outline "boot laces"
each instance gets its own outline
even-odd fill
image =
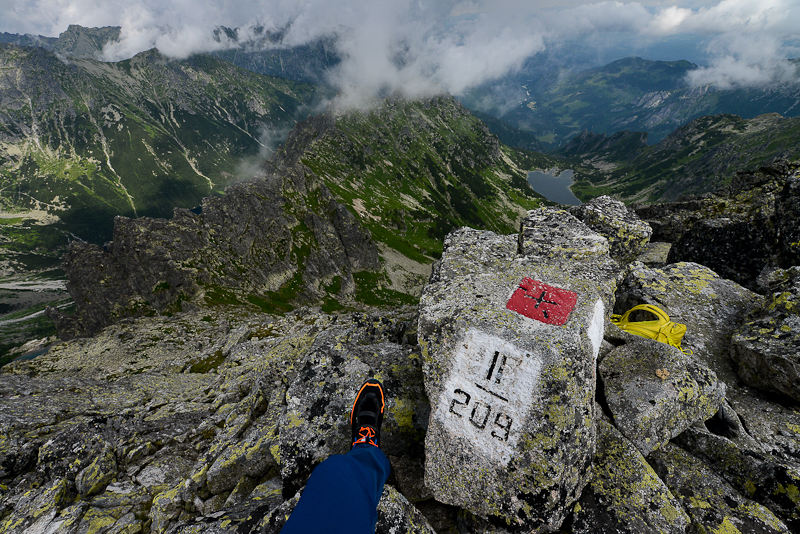
[[[370,426],[362,426],[359,430],[358,438],[354,441],[353,445],[363,443],[367,443],[372,445],[377,446],[376,439],[377,436],[374,428]]]

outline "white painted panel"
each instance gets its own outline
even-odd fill
[[[534,394],[537,389],[542,363],[541,357],[529,351],[525,351],[502,339],[471,328],[458,346],[453,365],[441,396],[437,403],[433,417],[442,423],[449,434],[464,437],[486,456],[505,465],[509,461],[530,408]]]
[[[605,319],[605,310],[602,300],[598,299],[594,308],[594,312],[587,334],[592,343],[592,351],[595,363],[597,360],[604,333]]]

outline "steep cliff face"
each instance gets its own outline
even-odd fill
[[[109,43],[119,41],[121,27],[115,26],[88,28],[71,24],[66,31],[62,32],[53,44],[53,51],[64,56],[85,59],[99,59],[104,46]]]
[[[78,25],[70,24],[67,29],[57,37],[36,36],[28,34],[23,35],[4,32],[0,34],[0,42],[11,43],[21,46],[38,47],[57,53],[63,56],[87,59],[99,59],[103,48],[107,44],[118,40],[120,35],[121,27],[116,26],[88,28]]]

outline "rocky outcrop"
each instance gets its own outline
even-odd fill
[[[779,199],[776,216],[781,249],[780,254],[784,266],[795,266],[800,265],[800,176],[795,175],[789,177]]]
[[[668,262],[691,261],[705,265],[726,278],[731,279],[755,289],[755,280],[764,268],[770,264],[770,259],[777,247],[774,229],[770,228],[769,221],[761,215],[750,221],[738,221],[728,218],[716,218],[699,221],[673,245],[668,258]]]
[[[668,258],[669,263],[685,261],[699,263],[710,268],[722,276],[735,281],[753,290],[759,290],[757,279],[763,270],[778,267],[789,267],[798,263],[798,249],[793,244],[800,233],[797,229],[798,183],[798,165],[783,161],[761,168],[756,171],[739,173],[726,188],[696,199],[637,207],[637,214],[653,228],[652,240],[673,242]]]
[[[618,268],[608,256],[608,241],[565,212],[550,207],[530,212],[523,221],[519,239],[465,228],[447,236],[443,258],[437,265],[420,301],[419,334],[425,366],[425,385],[432,411],[425,442],[426,484],[438,501],[462,507],[505,528],[525,530],[558,529],[588,480],[595,442],[594,409],[595,369],[607,313],[611,306]]]
[[[692,428],[681,434],[675,442],[685,450],[691,451],[692,455],[701,460],[745,498],[762,504],[779,516],[792,531],[796,531],[800,525],[800,504],[793,488],[800,488],[800,471],[794,466],[785,462],[762,450],[751,439],[748,447],[739,444],[746,435],[735,413],[728,420],[728,426],[723,436],[710,432],[706,426],[719,432],[716,419],[712,424]]]
[[[737,379],[728,354],[731,337],[746,314],[760,306],[763,298],[731,281],[722,278],[706,267],[692,263],[670,264],[661,269],[650,269],[639,263],[633,263],[618,290],[614,313],[621,313],[639,304],[653,304],[664,310],[673,321],[687,325],[687,331],[682,344],[683,349],[692,353],[692,358],[709,368],[728,385],[736,384]],[[624,339],[632,339],[628,333]]]
[[[390,391],[381,442],[394,467],[380,503],[377,533],[593,533],[798,532],[800,525],[800,412],[788,396],[764,393],[743,383],[731,349],[754,316],[771,310],[787,315],[794,298],[793,271],[772,271],[762,281],[777,293],[767,300],[701,265],[683,262],[654,269],[636,261],[628,266],[610,257],[608,240],[563,210],[549,208],[529,212],[518,234],[505,235],[465,228],[452,232],[418,307],[371,313],[328,314],[307,307],[282,316],[234,306],[205,307],[201,300],[192,301],[197,309],[125,320],[99,330],[95,337],[61,342],[39,357],[6,365],[0,375],[0,530],[17,534],[25,532],[247,533],[279,532],[294,507],[313,468],[331,454],[347,451],[349,403],[365,374],[379,377]],[[688,353],[626,333],[607,321],[608,314],[645,302],[661,306],[674,320],[688,325],[683,347]]]
[[[673,320],[688,325],[682,345],[684,349],[692,352],[691,359],[711,370],[725,385],[725,400],[715,415],[702,423],[698,422],[673,438],[672,442],[693,457],[701,458],[711,471],[722,477],[727,485],[748,499],[767,507],[794,531],[799,527],[800,499],[792,496],[800,476],[800,414],[795,407],[781,405],[773,398],[761,395],[742,384],[732,357],[736,334],[750,313],[755,313],[764,306],[764,298],[731,281],[723,279],[707,268],[691,263],[667,265],[664,269],[649,269],[640,264],[633,264],[630,272],[617,291],[617,312],[640,303],[654,304],[665,310]],[[617,344],[631,338],[629,334],[610,327],[606,338]],[[673,467],[676,473],[691,463],[681,463],[682,467]],[[727,520],[736,525],[738,520],[731,517]],[[648,457],[653,465],[653,452]],[[693,521],[703,524],[696,516]],[[726,520],[718,517],[720,525]],[[687,482],[686,488],[696,482]],[[675,486],[667,485],[675,492]]]
[[[102,51],[105,45],[118,41],[120,36],[121,27],[115,26],[92,28],[83,27],[76,25],[70,24],[67,30],[61,33],[53,45],[53,50],[58,53],[64,56],[89,59],[100,59]]]
[[[769,299],[764,307],[754,310],[748,316],[745,323],[734,335],[732,346],[732,358],[738,375],[744,383],[756,388],[790,398],[795,402],[800,402],[800,268],[796,267],[791,270],[786,283]]]
[[[62,344],[39,359],[3,367],[0,384],[4,407],[2,414],[0,530],[19,533],[28,528],[64,532],[107,531],[109,527],[132,532],[255,532],[269,522],[270,512],[301,489],[310,470],[330,453],[347,451],[350,433],[347,417],[353,393],[351,379],[361,381],[364,375],[380,376],[391,392],[383,429],[384,450],[395,466],[382,509],[379,532],[431,532],[425,520],[395,488],[399,481],[422,478],[422,441],[429,411],[422,384],[420,356],[409,342],[413,325],[401,317],[354,315],[330,316],[309,312],[285,318],[239,313],[229,314],[190,313],[139,319],[134,329],[121,324],[105,329],[98,337]],[[340,376],[340,394],[330,394],[327,378]],[[324,390],[314,391],[315,384],[324,384]]]
[[[767,508],[744,497],[692,455],[678,447],[668,444],[650,457],[655,470],[670,489],[678,498],[689,515],[694,526],[707,532],[737,532],[789,533],[788,527]]]
[[[78,309],[74,316],[65,316],[53,308],[47,312],[58,324],[63,338],[90,335],[124,317],[146,314],[169,313],[201,304],[230,301],[254,302],[267,309],[278,307],[288,301],[320,302],[327,293],[325,286],[339,286],[337,297],[346,300],[354,291],[353,272],[379,270],[378,250],[371,238],[348,210],[334,199],[324,184],[300,166],[280,177],[269,175],[231,187],[223,197],[205,199],[200,214],[177,208],[172,220],[143,218],[133,219],[116,217],[113,242],[103,247],[73,241],[63,262],[69,278],[68,287]]]
[[[609,242],[611,257],[623,263],[630,263],[646,250],[653,230],[622,203],[607,196],[601,196],[583,204],[569,209],[572,214],[596,232],[606,237]]]

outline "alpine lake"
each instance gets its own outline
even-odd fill
[[[542,195],[548,200],[564,205],[580,205],[583,203],[571,192],[570,187],[573,182],[574,172],[570,169],[566,169],[557,174],[558,169],[552,169],[547,171],[532,171],[528,173],[527,179],[532,188],[538,193]]]

